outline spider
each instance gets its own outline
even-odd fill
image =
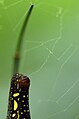
[[[8,106],[7,115],[6,119],[31,119],[29,107],[29,93],[30,79],[28,77],[18,73],[19,65],[20,61],[21,49],[23,38],[26,27],[34,5],[31,5],[29,9],[26,17],[24,22],[20,33],[19,38],[15,52],[14,63],[13,72],[13,76],[11,80],[10,90],[9,93]]]

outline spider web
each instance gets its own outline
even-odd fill
[[[35,6],[33,12],[29,21],[27,33],[25,34],[22,52],[22,56],[20,68],[20,72],[22,72],[30,77],[31,81],[30,96],[30,103],[32,119],[54,119],[79,119],[79,90],[78,92],[79,86],[79,71],[78,73],[79,67],[79,62],[78,64],[79,56],[79,52],[78,54],[79,46],[77,45],[78,41],[77,42],[78,39],[74,34],[75,29],[78,37],[78,24],[77,18],[79,17],[79,13],[77,13],[77,15],[68,9],[65,9],[65,8],[50,1],[46,0],[38,1],[40,0],[16,0],[12,1],[8,0],[7,2],[4,0],[0,0],[0,4],[2,5],[4,10],[5,10],[12,29],[13,35],[14,33],[17,39],[17,37],[19,33],[23,21],[26,15],[30,5],[33,3]],[[16,13],[12,15],[10,14],[12,14],[15,8],[16,12]],[[0,32],[2,29],[2,24],[0,24]],[[20,12],[18,11],[17,10],[20,9]],[[9,17],[10,15],[13,17]],[[3,114],[1,114],[3,118]],[[17,15],[18,12],[18,17]],[[12,22],[13,19],[13,24]]]

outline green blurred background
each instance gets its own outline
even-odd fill
[[[14,54],[18,39],[21,28],[28,9],[29,8],[31,3],[35,5],[28,24],[26,32],[24,38],[22,50],[21,54],[21,59],[19,72],[26,75],[30,77],[31,82],[30,91],[30,103],[31,115],[32,119],[79,119],[79,1],[77,0],[23,0],[0,0],[0,119],[2,119],[6,118],[7,107],[9,87],[10,87],[10,81],[12,76],[13,60]]]

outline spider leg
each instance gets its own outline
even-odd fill
[[[14,66],[13,70],[13,74],[18,73],[20,60],[21,51],[23,39],[26,28],[27,24],[29,20],[29,18],[31,14],[32,10],[34,6],[35,5],[31,5],[31,6],[28,11],[27,15],[24,22],[20,33],[19,38],[15,52],[14,58],[14,62],[13,66]]]

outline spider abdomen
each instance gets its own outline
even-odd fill
[[[31,119],[30,115],[29,104],[29,91],[30,81],[28,77],[26,76],[21,75],[23,74],[17,74],[19,73],[16,74],[12,77],[10,90],[9,95],[8,110],[7,115],[7,119]]]

